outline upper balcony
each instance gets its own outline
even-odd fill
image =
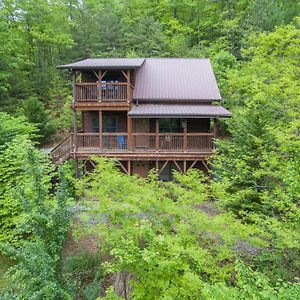
[[[129,83],[125,82],[110,82],[102,81],[100,82],[92,83],[88,83],[84,82],[75,84],[74,97],[75,101],[82,102],[97,102],[114,101],[119,102],[130,101],[132,97],[132,89]]]
[[[74,105],[75,107],[85,109],[86,107],[111,106],[121,106],[128,107],[132,98],[133,84],[133,70],[82,70],[75,72],[73,79],[73,91]]]

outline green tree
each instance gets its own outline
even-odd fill
[[[0,95],[4,102],[5,109],[13,111],[20,100],[36,94],[47,103],[49,96],[53,74],[56,74],[55,65],[61,60],[61,51],[71,47],[72,43],[72,38],[70,34],[70,23],[67,18],[65,1],[53,1],[39,0],[34,2],[30,2],[21,0],[16,1],[6,0],[1,2],[0,13],[1,39],[6,42],[1,44],[1,65],[3,81],[1,81]]]
[[[39,136],[38,141],[41,143],[46,141],[50,139],[49,138],[54,132],[54,128],[52,122],[51,117],[49,117],[50,112],[46,110],[46,109],[42,102],[37,99],[32,97],[22,102],[21,108],[20,109],[20,113],[26,117],[29,122],[35,125],[38,130],[38,134]]]
[[[244,15],[244,19],[243,23],[246,25],[246,30],[253,31],[273,31],[276,26],[287,24],[291,22],[294,17],[300,13],[300,7],[299,2],[295,1],[291,1],[273,0],[269,1],[263,0],[256,0],[250,5],[248,9],[248,13]]]
[[[39,151],[35,150],[30,139],[36,137],[36,128],[27,122],[24,117],[12,117],[5,113],[0,112],[0,217],[0,229],[1,227],[0,241],[16,242],[20,234],[16,229],[20,212],[20,203],[14,198],[13,189],[17,182],[22,181],[24,178],[23,165],[27,151],[30,149],[39,155]]]
[[[64,168],[60,168],[58,183],[54,196],[50,190],[52,187],[50,183],[51,176],[47,173],[45,175],[45,167],[33,151],[27,153],[24,163],[24,171],[25,175],[22,182],[17,183],[14,189],[14,195],[18,200],[21,211],[18,217],[18,231],[23,238],[19,242],[20,247],[9,246],[2,244],[1,250],[15,260],[16,264],[9,269],[9,279],[4,294],[4,299],[71,299],[62,286],[62,251],[69,227],[71,215],[70,206],[71,197],[69,191],[69,185]],[[23,239],[26,235],[28,239]]]
[[[236,69],[229,74],[226,98],[230,98],[227,103],[231,106],[233,113],[233,119],[227,124],[231,135],[231,139],[220,142],[218,148],[220,153],[215,162],[216,175],[229,184],[231,192],[240,194],[240,202],[233,198],[227,203],[240,212],[249,211],[287,218],[294,216],[296,221],[298,194],[290,192],[290,185],[295,186],[293,179],[289,182],[290,172],[297,174],[299,163],[299,157],[297,153],[299,148],[299,138],[297,129],[299,125],[299,83],[297,75],[299,71],[297,60],[299,53],[299,29],[290,25],[277,28],[276,32],[251,37],[248,49],[244,50],[244,54],[249,61],[243,64],[240,69]]]
[[[144,18],[132,25],[127,25],[133,27],[131,32],[128,29],[126,33],[125,31],[126,48],[131,50],[127,52],[134,53],[135,56],[144,57],[157,57],[165,55],[170,51],[167,38],[163,32],[161,24],[151,17],[149,18]],[[144,38],[147,36],[147,39]]]
[[[270,234],[272,253],[266,253],[259,258],[258,270],[266,272],[270,278],[286,277],[292,280],[300,263],[297,258],[298,245],[293,242],[298,227],[300,214],[299,207],[300,173],[299,140],[300,117],[299,70],[298,60],[299,54],[299,27],[287,25],[276,28],[275,32],[252,35],[247,42],[248,47],[242,51],[246,61],[227,73],[228,83],[224,88],[226,103],[230,106],[233,113],[233,119],[227,122],[230,137],[226,140],[218,141],[217,153],[213,161],[213,173],[216,179],[213,185],[215,200],[220,206],[233,212],[236,216],[263,229]]]

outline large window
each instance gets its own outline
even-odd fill
[[[118,130],[118,116],[114,115],[110,115],[106,116],[104,114],[103,121],[103,131],[106,132],[117,132]]]
[[[183,131],[183,119],[160,119],[159,122],[159,131],[163,133],[182,133]]]
[[[99,116],[98,112],[92,112],[92,132],[96,133],[99,132]]]

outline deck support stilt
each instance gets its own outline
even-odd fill
[[[202,163],[208,173],[209,173],[209,168],[205,161],[203,159]]]
[[[131,173],[131,162],[132,161],[128,160],[128,166],[127,171],[128,175],[131,175],[132,171]]]
[[[193,168],[198,161],[199,160],[197,160],[193,161],[193,162],[189,168],[188,167],[187,172],[188,170]]]
[[[79,173],[78,160],[77,158],[74,158],[74,163],[75,173],[75,177],[78,178],[79,177]]]
[[[183,172],[183,171],[179,165],[177,161],[173,160],[175,161],[173,161],[179,172],[180,171],[182,174]]]
[[[169,161],[166,161],[158,172],[158,175],[162,174],[161,173],[165,168]]]
[[[157,160],[156,159],[155,164],[156,173],[159,175],[159,161]]]
[[[183,174],[186,174],[187,170],[187,162],[185,159],[183,162]]]
[[[128,174],[128,168],[126,169],[121,161],[118,160],[118,163],[121,168],[124,172],[124,173]]]

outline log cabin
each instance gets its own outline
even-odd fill
[[[96,59],[86,59],[78,62],[57,66],[61,69],[67,69],[71,72],[73,80],[73,98],[72,107],[74,114],[74,131],[52,150],[52,156],[54,163],[59,164],[70,158],[74,159],[76,172],[78,176],[78,160],[88,171],[92,166],[91,155],[103,156],[110,158],[116,158],[122,170],[129,175],[134,174],[145,177],[150,169],[155,168],[162,180],[172,180],[172,168],[185,173],[191,168],[197,168],[207,170],[207,160],[212,154],[214,146],[214,139],[217,135],[218,119],[222,117],[230,117],[231,113],[223,107],[217,104],[221,98],[214,73],[209,59],[183,58],[98,58]]]

